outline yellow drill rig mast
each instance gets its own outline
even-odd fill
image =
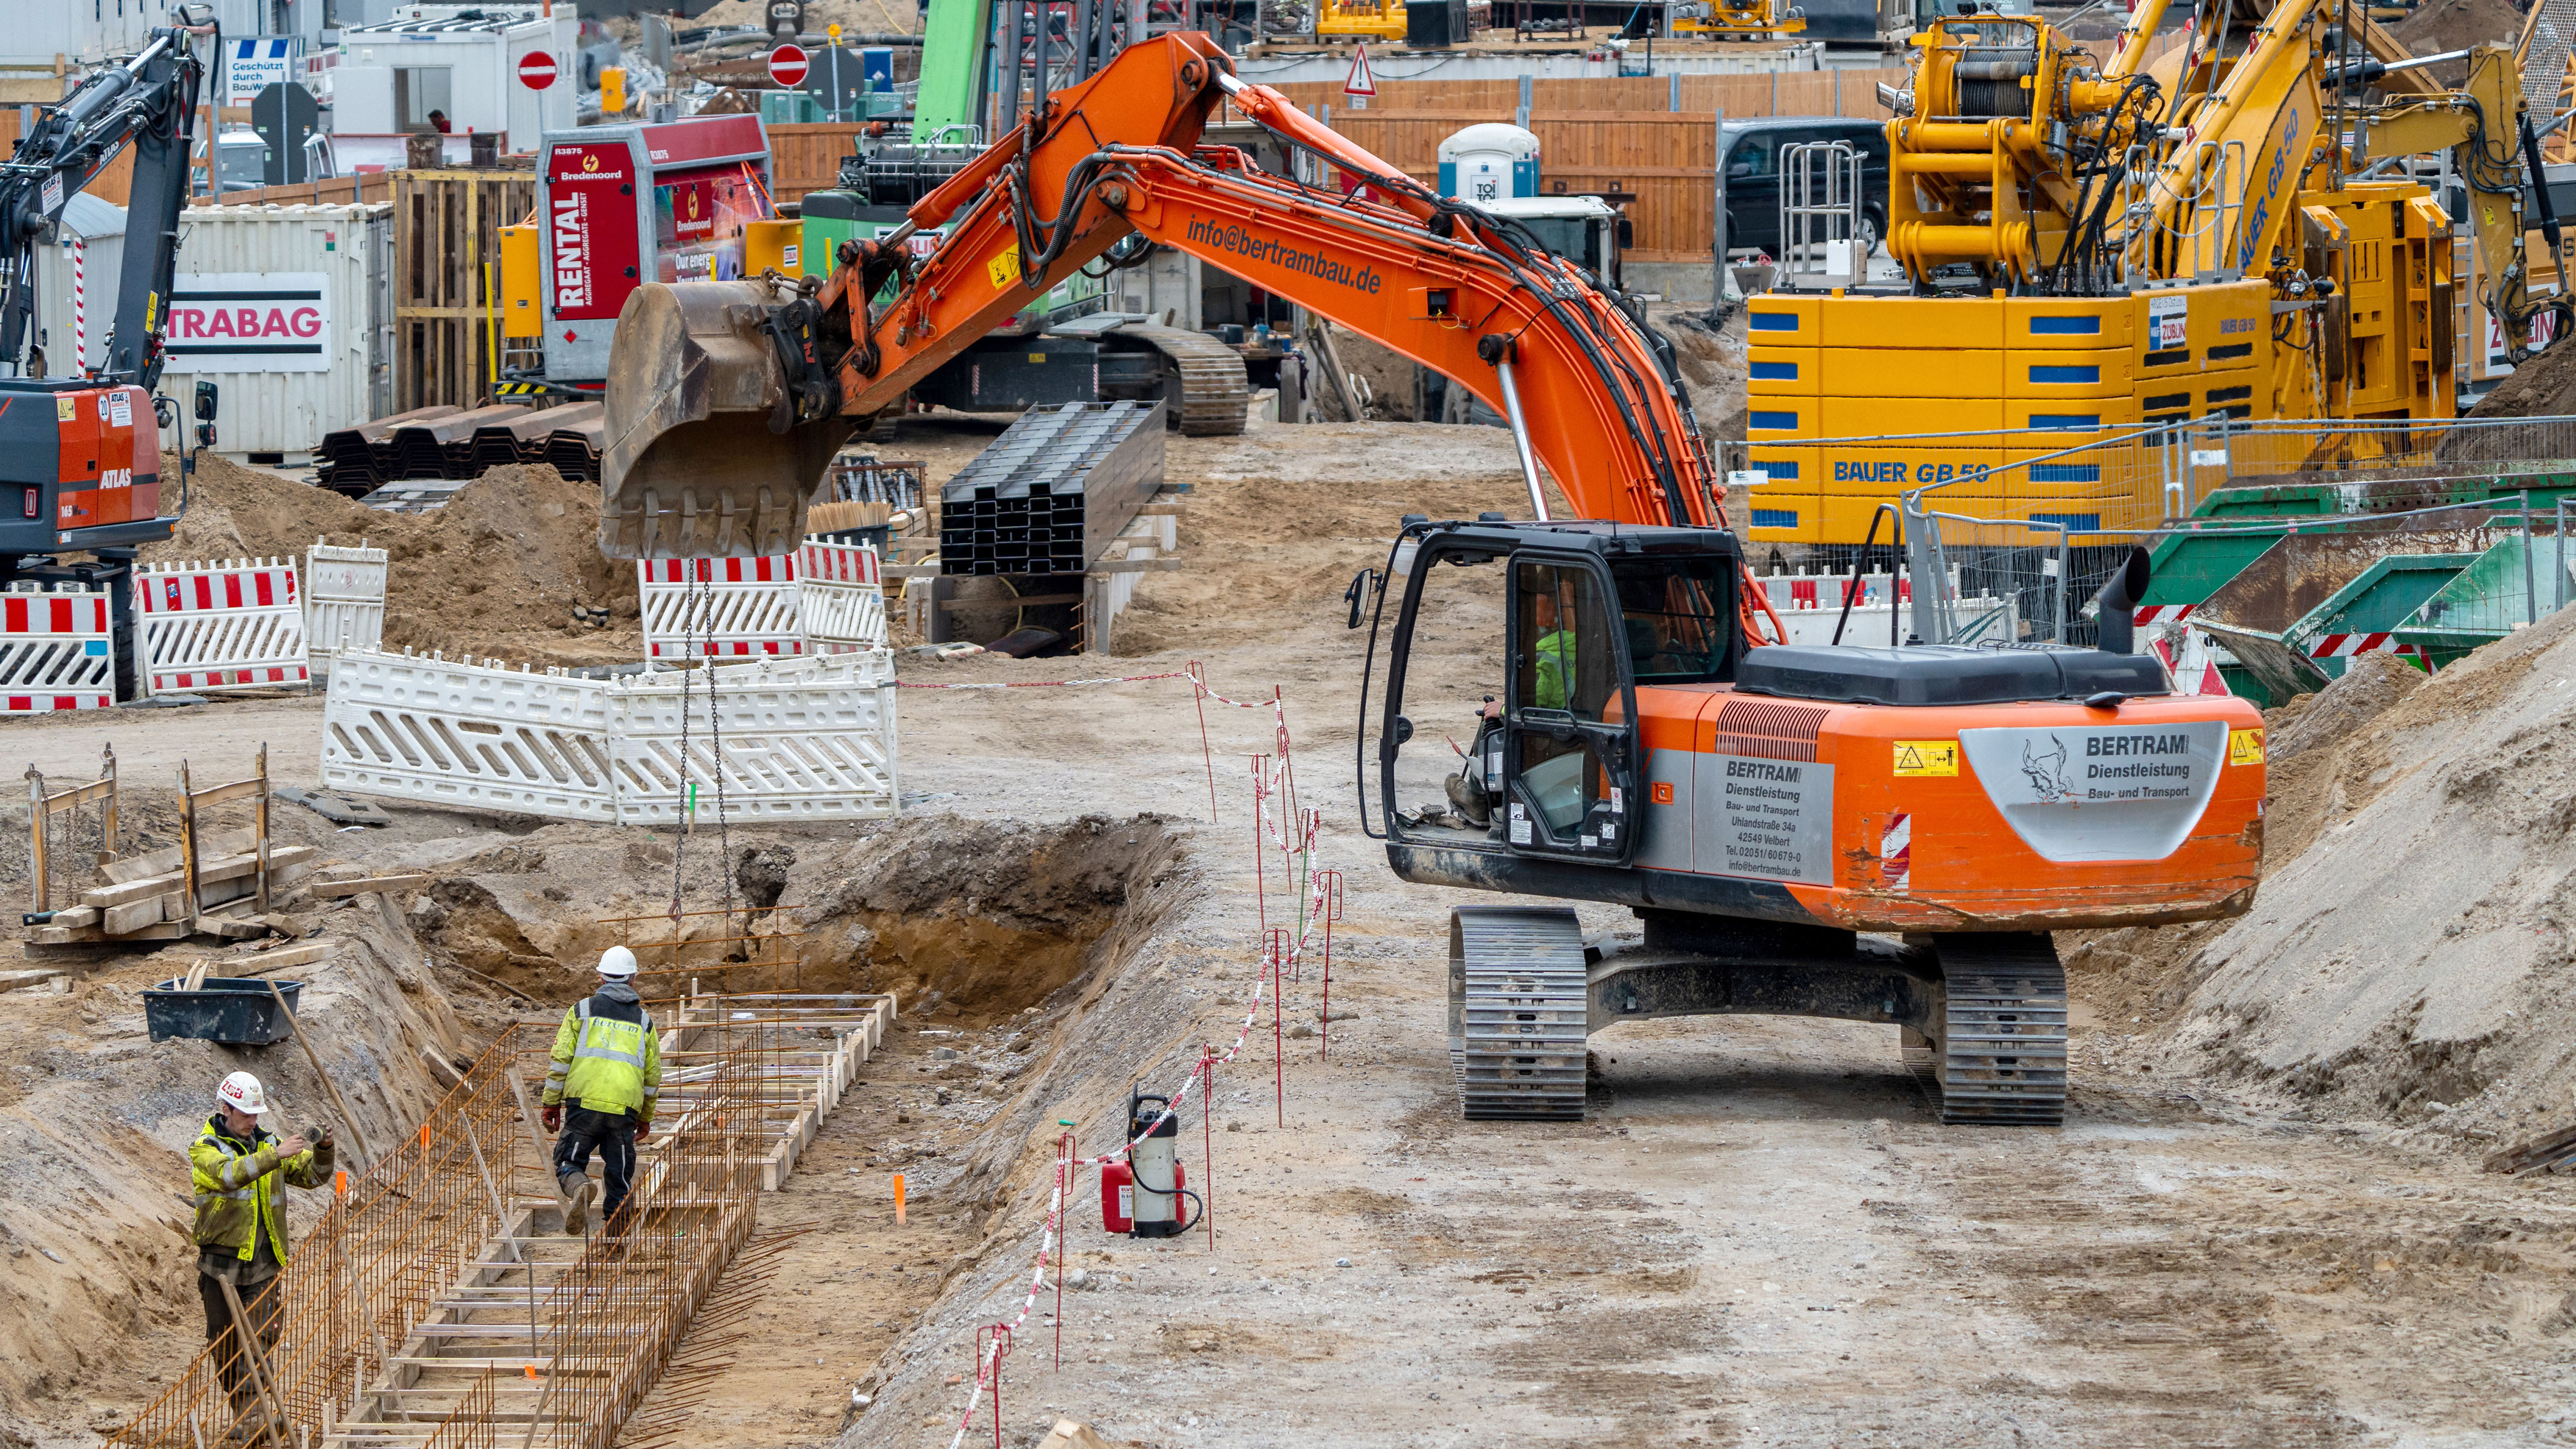
[[[1906,272],[1901,283],[1800,291],[1797,276],[1749,303],[1753,399],[1748,466],[1770,476],[1754,495],[1754,540],[1858,544],[1875,510],[1906,488],[2150,425],[2223,418],[2444,418],[2455,414],[2453,221],[2431,189],[2410,177],[2368,178],[2371,162],[2447,152],[2467,195],[2485,302],[2519,359],[2539,311],[2568,303],[2531,298],[2523,250],[2527,121],[2509,46],[2417,59],[2357,12],[2347,33],[2323,0],[2204,1],[2184,44],[2147,61],[2163,0],[2145,0],[2107,63],[2037,18],[1986,13],[1943,19],[1916,36],[1912,86],[1882,93],[1891,108],[1887,250]],[[1894,451],[1812,446],[1823,438],[2057,429],[2079,436],[1999,439],[1982,456],[1953,444],[1938,463]],[[2457,92],[2425,85],[2423,66],[2466,58],[2471,76]],[[2064,478],[2068,492],[2098,497],[2099,479]]]

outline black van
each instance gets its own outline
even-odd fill
[[[1779,116],[1727,122],[1723,128],[1720,166],[1724,176],[1728,233],[1725,244],[1730,251],[1758,248],[1776,258],[1781,248],[1780,200],[1782,148],[1800,143],[1846,141],[1862,155],[1863,236],[1874,247],[1885,231],[1889,177],[1887,140],[1882,122],[1830,116]]]

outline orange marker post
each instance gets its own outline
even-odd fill
[[[893,1194],[896,1223],[901,1226],[905,1221],[906,1188],[905,1175],[901,1173],[894,1173],[892,1179]]]

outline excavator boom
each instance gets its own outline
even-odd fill
[[[1549,254],[1505,220],[1431,193],[1265,88],[1237,82],[1225,54],[1205,35],[1181,32],[1131,47],[1089,80],[1053,95],[1019,129],[910,210],[911,230],[951,227],[937,251],[915,263],[898,235],[845,246],[834,274],[810,295],[780,295],[761,282],[640,287],[627,309],[652,321],[610,364],[602,547],[615,558],[765,551],[800,525],[805,495],[854,420],[898,406],[911,385],[1078,268],[1127,260],[1129,237],[1164,243],[1366,335],[1451,378],[1508,416],[1516,393],[1533,451],[1578,515],[1613,522],[1724,526],[1711,461],[1675,376],[1636,317],[1577,266]],[[1223,101],[1368,183],[1385,201],[1316,190],[1254,168],[1237,150],[1198,146],[1209,112]]]

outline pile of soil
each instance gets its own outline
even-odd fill
[[[914,0],[805,0],[803,26],[806,31],[819,32],[836,23],[846,31],[866,33],[918,33],[920,9]],[[742,26],[766,27],[769,23],[767,0],[723,0],[695,16],[689,23],[695,26],[735,27]]]
[[[2253,911],[2233,923],[2167,932],[2109,933],[2075,951],[2083,966],[2122,971],[2113,953],[2157,957],[2156,993],[2179,1004],[2168,1041],[2183,1062],[2293,1111],[2412,1124],[2477,1144],[2516,1139],[2561,1123],[2576,1075],[2576,1003],[2565,987],[2576,968],[2566,890],[2576,875],[2576,615],[2562,613],[2424,679],[2385,663],[2359,671],[2296,711],[2281,711],[2267,826],[2270,866]]]
[[[2562,346],[2544,349],[2524,362],[2479,400],[2468,415],[2477,418],[2509,418],[2555,416],[2576,412],[2576,348]]]
[[[2462,49],[2489,42],[2514,45],[2523,29],[2524,17],[2510,0],[2431,0],[2390,28],[2393,35],[2404,43],[2413,54],[2420,56]],[[2465,83],[2467,63],[2455,61],[2432,67],[2424,72],[2441,85],[2452,88]]]
[[[564,478],[547,464],[496,467],[458,491],[445,507],[426,514],[389,514],[272,472],[236,465],[210,454],[199,461],[186,513],[171,540],[144,548],[145,562],[297,557],[314,542],[382,547],[390,554],[385,644],[548,664],[586,664],[640,658],[639,596],[634,570],[602,557],[596,544],[599,498],[597,486]],[[612,627],[597,630],[574,619],[574,607],[611,609]],[[176,455],[164,455],[164,476],[176,478]]]

